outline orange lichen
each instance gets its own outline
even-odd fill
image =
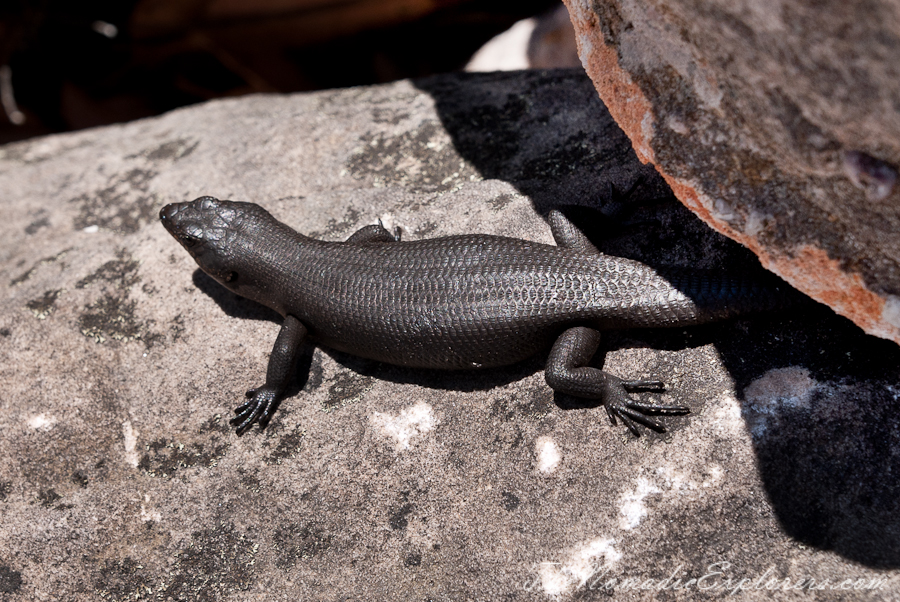
[[[869,289],[859,274],[844,271],[838,260],[831,258],[825,250],[811,245],[803,245],[795,249],[791,255],[775,253],[760,244],[757,239],[733,228],[725,222],[715,219],[700,199],[698,191],[686,183],[660,171],[678,199],[705,222],[724,235],[744,245],[758,256],[763,266],[779,275],[792,285],[818,301],[824,303],[862,328],[868,333],[900,343],[900,330],[884,322],[883,315],[885,300]]]
[[[654,162],[654,156],[651,140],[644,135],[652,135],[652,127],[645,131],[645,122],[652,125],[654,118],[651,104],[641,89],[632,79],[629,73],[619,66],[616,49],[603,44],[603,37],[595,14],[590,13],[585,21],[573,19],[579,52],[586,70],[599,94],[617,123],[627,134],[639,159],[645,164]],[[583,38],[591,40],[592,53],[586,57],[581,42]],[[571,15],[574,8],[569,1],[567,5]]]
[[[859,274],[845,272],[838,261],[829,257],[825,250],[808,245],[797,248],[794,257],[772,257],[771,268],[798,288],[852,320],[866,331],[876,333],[884,329],[882,318],[885,300],[867,288]],[[895,332],[891,338],[900,342],[900,333]]]

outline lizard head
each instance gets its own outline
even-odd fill
[[[190,254],[202,270],[228,289],[242,296],[260,301],[266,287],[254,276],[260,273],[259,261],[265,261],[266,245],[259,243],[266,238],[266,233],[274,234],[272,225],[280,225],[273,216],[256,204],[215,199],[208,195],[190,202],[172,203],[162,208],[159,215],[163,225],[168,231]]]

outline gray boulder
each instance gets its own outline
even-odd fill
[[[301,232],[337,241],[379,218],[413,238],[482,231],[552,242],[544,216],[552,206],[582,205],[570,213],[605,252],[662,264],[729,270],[760,270],[751,253],[712,231],[671,198],[662,180],[639,162],[583,74],[567,71],[448,76],[376,87],[217,101],[129,124],[42,138],[0,148],[0,428],[0,597],[4,600],[423,600],[600,598],[613,591],[645,600],[680,587],[693,597],[744,588],[749,599],[796,596],[783,588],[843,584],[846,600],[884,596],[896,583],[900,554],[898,526],[898,350],[820,306],[685,330],[608,333],[599,362],[619,376],[665,379],[669,388],[660,401],[689,405],[693,414],[666,420],[670,432],[636,437],[607,423],[602,407],[553,395],[543,380],[543,356],[507,369],[467,373],[438,373],[401,369],[307,346],[295,384],[268,428],[237,438],[226,422],[246,389],[260,384],[280,317],[215,285],[156,221],[160,206],[205,195],[257,202]],[[610,184],[623,191],[642,176],[629,226],[607,217]]]

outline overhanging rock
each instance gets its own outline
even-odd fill
[[[684,203],[711,226],[755,251],[765,266],[873,334],[900,343],[900,187],[895,186],[900,153],[900,13],[892,2],[790,3],[712,1],[696,3],[679,0],[663,3],[607,0],[566,0],[577,34],[581,58],[600,95],[644,162],[652,162]]]

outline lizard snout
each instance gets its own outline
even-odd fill
[[[159,211],[159,217],[163,225],[170,233],[174,234],[178,224],[179,213],[183,210],[185,203],[172,203],[165,206]]]

